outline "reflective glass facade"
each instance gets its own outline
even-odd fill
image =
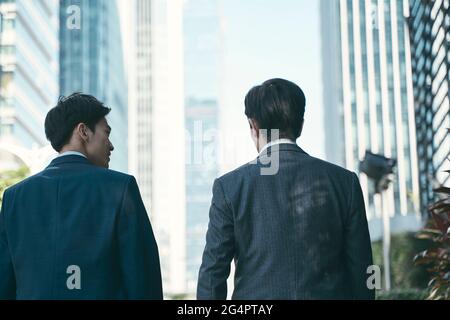
[[[417,137],[417,147],[420,177],[421,212],[425,215],[429,204],[435,200],[434,188],[440,185],[449,183],[450,175],[444,171],[450,169],[449,163],[450,147],[450,135],[447,130],[450,126],[450,95],[449,91],[450,83],[450,0],[444,0],[429,1],[423,0],[413,0],[410,5],[411,13],[409,20],[411,45],[412,49],[412,61]]]
[[[31,1],[25,0],[9,1],[0,1],[1,24],[0,51],[1,80],[0,93],[0,140],[4,143],[8,142],[27,149],[39,148],[49,144],[45,138],[44,123],[45,117],[49,109],[55,105],[59,94],[58,78],[59,60],[58,51],[59,47],[58,40],[59,21],[58,16],[58,0]]]
[[[128,172],[128,127],[127,82],[124,71],[121,32],[116,0],[60,0],[60,83],[61,95],[69,95],[74,92],[81,92],[93,95],[113,110],[107,117],[112,129],[111,140],[115,148],[111,158],[110,168],[124,172]],[[80,29],[72,29],[67,27],[67,21],[73,14],[69,6],[76,6],[80,9],[81,17]]]
[[[186,271],[187,291],[191,294],[196,292],[197,279],[205,243],[205,236],[209,219],[208,213],[212,194],[212,184],[218,173],[217,142],[219,87],[220,83],[219,74],[221,53],[220,40],[220,13],[219,0],[187,0],[184,5],[184,19],[183,23],[184,31],[184,70],[185,122],[187,138],[186,149]]]
[[[323,78],[325,103],[326,153],[329,160],[358,173],[359,163],[364,157],[366,150],[398,160],[393,182],[387,193],[387,206],[392,218],[399,217],[415,216],[411,228],[418,227],[419,197],[415,126],[409,37],[406,16],[408,12],[408,0],[344,0],[328,1],[324,0],[321,5],[323,46]],[[374,227],[381,216],[381,200],[374,192],[374,184],[363,174],[359,175],[366,203],[368,217]],[[400,223],[398,227],[409,229],[408,223]]]

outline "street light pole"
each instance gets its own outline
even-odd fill
[[[386,190],[380,193],[381,204],[381,208],[383,225],[383,260],[384,268],[385,288],[387,292],[391,289],[390,256],[391,237],[390,230],[390,220],[388,208],[387,204],[387,197]]]
[[[375,191],[380,196],[383,231],[383,260],[384,268],[385,288],[388,292],[391,288],[390,249],[391,240],[390,223],[390,214],[388,207],[387,191],[391,182],[390,175],[391,175],[396,164],[396,160],[387,158],[382,155],[378,155],[367,151],[365,157],[360,163],[360,171],[366,174],[375,184]]]

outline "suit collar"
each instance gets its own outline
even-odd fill
[[[91,164],[88,159],[80,155],[64,155],[66,156],[62,156],[58,157],[51,161],[51,162],[47,168],[64,164],[71,163]]]
[[[283,143],[279,144],[273,145],[269,147],[262,151],[258,158],[262,156],[267,156],[274,152],[297,152],[302,153],[308,155],[307,153],[296,144],[286,143]]]
[[[265,145],[260,152],[261,155],[267,148],[273,146],[281,144],[296,144],[296,142],[290,139],[277,139],[277,140],[270,142]]]

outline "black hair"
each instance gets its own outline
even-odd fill
[[[45,121],[45,133],[53,148],[58,152],[70,141],[74,129],[78,124],[83,123],[91,129],[95,134],[95,127],[97,123],[109,113],[111,109],[107,107],[93,96],[76,92],[67,97],[61,96],[58,101],[57,105],[48,112]]]
[[[302,126],[304,118],[306,99],[304,94],[300,87],[292,82],[282,79],[271,79],[258,86],[253,87],[247,94],[245,98],[245,113],[248,118],[255,120],[260,129],[264,129],[268,131],[268,141],[271,141],[270,129],[279,129],[279,138],[287,138],[295,140],[300,136]]]

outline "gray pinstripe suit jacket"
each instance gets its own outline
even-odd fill
[[[231,262],[234,257],[235,271],[233,299],[373,299],[375,293],[366,287],[367,267],[372,264],[372,253],[363,197],[357,176],[352,172],[310,156],[295,144],[282,144],[277,147],[270,148],[253,163],[247,164],[219,178],[214,182],[210,218],[202,264],[199,273],[197,299],[225,299],[227,294],[226,280],[229,275]],[[278,157],[278,174],[261,176],[261,168],[273,165]]]

